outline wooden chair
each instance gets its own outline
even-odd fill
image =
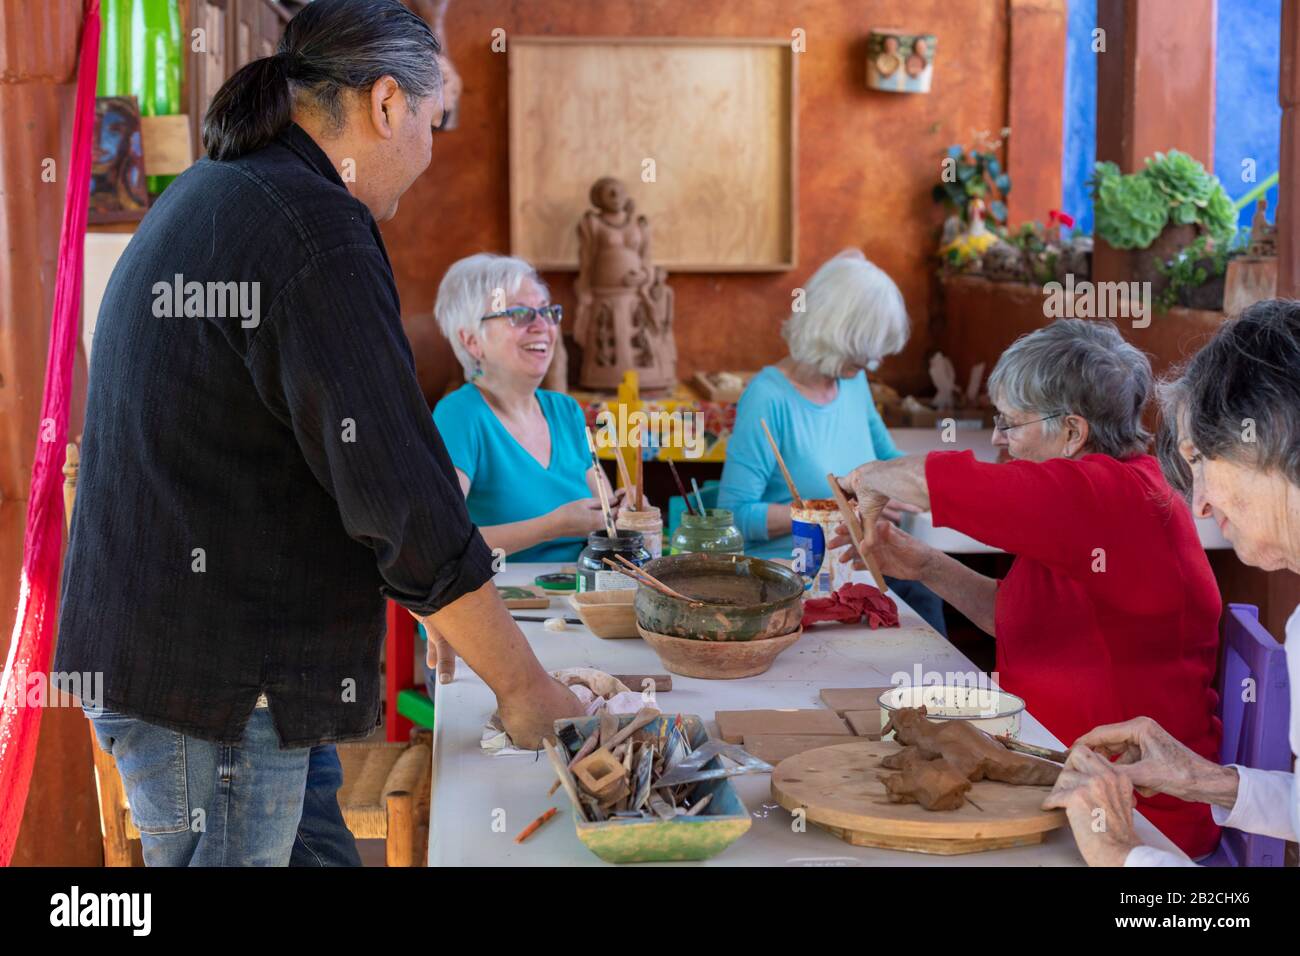
[[[432,736],[427,728],[414,728],[409,743],[351,743],[337,745],[344,779],[337,798],[346,824],[357,839],[385,839],[387,866],[424,866],[427,862],[428,828],[432,765],[431,758]],[[100,748],[91,723],[87,720],[94,766],[106,866],[143,866],[139,831],[133,823],[125,790],[113,757]],[[79,466],[79,448],[69,443],[64,468],[65,516],[70,528]]]

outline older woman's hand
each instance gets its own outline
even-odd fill
[[[1135,800],[1132,785],[1127,777],[1103,757],[1085,747],[1075,747],[1070,753],[1055,786],[1042,805],[1043,809],[1064,809],[1081,853],[1089,866],[1122,866],[1129,852],[1140,844],[1133,823]]]
[[[864,539],[868,545],[874,543],[876,535],[875,529],[876,523],[891,502],[890,496],[879,491],[873,479],[873,475],[880,462],[868,462],[855,468],[848,476],[839,480],[841,485],[856,499],[857,509],[864,531]]]
[[[1213,802],[1230,808],[1235,801],[1236,772],[1205,759],[1174,738],[1150,717],[1139,717],[1122,723],[1100,726],[1080,737],[1074,744],[1075,748],[1090,748],[1108,756],[1116,756],[1115,769],[1126,776],[1144,797],[1158,792],[1195,802]]]
[[[907,534],[888,521],[877,521],[874,544],[869,547],[879,562],[881,573],[888,576],[913,581],[923,580],[931,561],[938,552]],[[827,546],[829,551],[852,544],[846,527],[840,523],[835,530],[835,535]],[[854,548],[848,546],[840,556],[840,562],[853,562],[854,569],[865,570],[865,564]]]

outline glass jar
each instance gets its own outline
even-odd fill
[[[671,540],[671,550],[673,554],[693,553],[744,554],[744,537],[735,524],[733,514],[730,510],[713,508],[706,510],[704,514],[683,514],[680,523]]]
[[[634,579],[606,565],[603,559],[615,560],[615,555],[621,555],[639,567],[652,559],[645,547],[642,533],[633,531],[619,531],[612,540],[606,531],[596,531],[589,534],[587,546],[579,556],[577,564],[577,588],[578,592],[623,589],[635,589],[638,585]]]
[[[616,524],[616,530],[636,531],[642,534],[644,544],[652,559],[661,557],[663,552],[663,525],[660,508],[651,506],[636,510],[621,509]]]

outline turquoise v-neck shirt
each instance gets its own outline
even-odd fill
[[[476,386],[468,382],[439,401],[432,416],[455,467],[469,476],[470,490],[466,500],[471,520],[481,528],[540,517],[567,503],[592,496],[585,477],[592,464],[586,441],[584,412],[575,400],[565,394],[539,389],[536,394],[551,435],[551,460],[545,468],[505,428]],[[583,538],[567,537],[544,542],[508,556],[516,562],[574,562],[587,542]]]
[[[816,404],[801,394],[779,369],[768,365],[752,379],[740,399],[732,435],[729,439],[717,506],[732,511],[746,540],[746,553],[761,557],[790,557],[794,543],[791,535],[769,540],[766,526],[767,506],[771,503],[791,504],[792,498],[761,427],[765,418],[802,498],[830,498],[826,474],[844,475],[863,462],[901,457],[876,409],[865,372],[839,382],[836,397],[826,405]]]

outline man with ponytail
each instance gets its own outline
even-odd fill
[[[314,0],[289,22],[275,55],[245,65],[215,95],[202,125],[207,156],[171,184],[146,216],[109,280],[96,329],[79,486],[63,583],[57,671],[103,673],[102,707],[88,708],[99,742],[117,761],[149,865],[286,865],[291,859],[355,858],[355,849],[313,845],[310,817],[324,811],[341,828],[328,774],[315,776],[330,743],[370,735],[380,719],[385,597],[432,624],[496,693],[502,719],[517,745],[536,748],[556,718],[580,712],[575,696],[548,676],[494,591],[492,554],[471,522],[451,463],[418,386],[392,273],[377,223],[393,216],[402,194],[430,163],[432,131],[443,118],[437,42],[426,24],[396,0]]]

